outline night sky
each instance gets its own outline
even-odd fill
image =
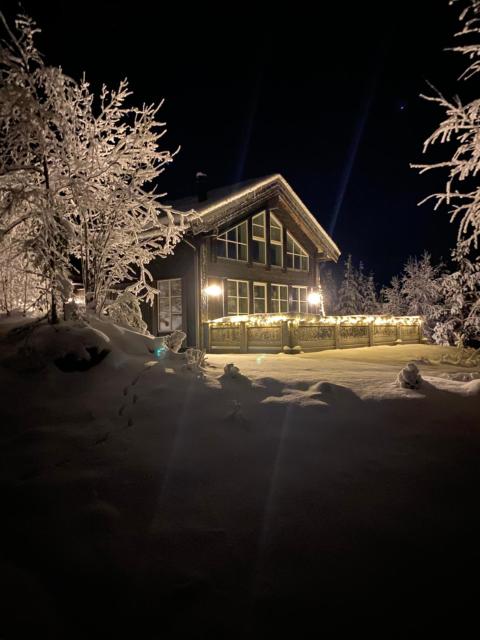
[[[378,280],[385,283],[399,270],[407,257],[429,249],[436,260],[447,257],[455,241],[456,227],[449,224],[446,211],[434,213],[431,203],[417,208],[417,201],[444,185],[441,173],[419,176],[408,164],[422,160],[422,141],[438,124],[441,111],[418,98],[429,80],[448,94],[465,90],[455,81],[463,67],[461,57],[443,50],[453,43],[459,9],[448,5],[448,0],[423,0],[392,3],[362,2],[352,8],[343,3],[298,4],[260,14],[259,9],[239,2],[214,10],[202,3],[195,9],[181,2],[176,10],[163,4],[132,3],[127,11],[116,3],[89,2],[73,3],[24,0],[23,7],[43,28],[38,44],[50,63],[59,65],[76,78],[84,71],[95,87],[104,82],[112,86],[127,75],[137,102],[166,100],[162,115],[169,125],[164,147],[173,149],[181,144],[182,150],[162,178],[162,188],[173,198],[191,193],[196,170],[207,172],[211,187],[278,172],[286,178],[338,244],[344,256],[349,253],[375,271]],[[17,5],[1,3],[7,16],[11,18]]]

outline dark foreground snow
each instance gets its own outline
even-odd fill
[[[480,370],[441,363],[442,357],[454,361],[456,351],[420,345],[373,348],[290,356],[210,356],[204,378],[182,368],[180,361],[151,357],[142,336],[135,348],[129,335],[109,331],[112,351],[100,364],[85,372],[63,373],[54,366],[28,373],[0,366],[2,420],[0,481],[2,505],[0,560],[1,601],[0,638],[206,638],[335,637],[345,631],[389,638],[448,630],[458,638],[477,617],[477,583],[480,566],[480,523],[478,501],[480,485]],[[414,359],[425,381],[416,391],[394,385],[400,369]],[[223,376],[224,364],[233,360],[244,376]]]

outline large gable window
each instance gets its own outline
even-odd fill
[[[272,294],[271,305],[272,306],[271,311],[275,313],[284,313],[288,312],[288,285],[283,285],[271,284],[271,290]]]
[[[307,252],[303,248],[293,237],[288,231],[287,234],[287,268],[305,271],[309,271],[309,258]]]
[[[249,313],[249,305],[248,282],[239,280],[227,280],[227,311],[229,315],[240,315]]]
[[[283,227],[276,217],[272,214],[270,214],[270,265],[282,267],[283,265]]]
[[[217,246],[217,256],[230,259],[246,261],[248,256],[247,229],[247,222],[245,221],[238,225],[217,236],[216,242]]]
[[[266,250],[266,229],[265,212],[262,212],[252,217],[252,248],[253,254],[252,258],[254,262],[265,264]]]

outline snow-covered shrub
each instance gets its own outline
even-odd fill
[[[162,344],[170,351],[174,353],[178,353],[182,345],[182,344],[186,337],[186,333],[180,330],[174,330],[172,333],[162,338]]]
[[[187,348],[185,352],[186,368],[190,370],[198,370],[204,368],[206,365],[206,351],[201,349],[193,348]]]
[[[227,363],[224,367],[224,375],[231,378],[235,378],[239,376],[240,371],[238,367],[233,364],[235,363]]]
[[[400,371],[397,377],[396,383],[403,388],[412,389],[417,389],[421,385],[422,379],[419,370],[417,366],[414,362],[410,362]]]
[[[147,324],[143,321],[139,299],[129,291],[123,291],[112,304],[108,306],[107,311],[108,315],[115,324],[133,329],[143,334],[147,333]]]

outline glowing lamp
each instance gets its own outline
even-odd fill
[[[310,292],[308,295],[307,299],[309,304],[314,305],[319,305],[321,301],[321,297],[319,293],[317,292]]]
[[[213,284],[206,287],[204,291],[205,291],[206,295],[210,297],[217,297],[221,295],[222,291],[221,287],[218,285]]]

